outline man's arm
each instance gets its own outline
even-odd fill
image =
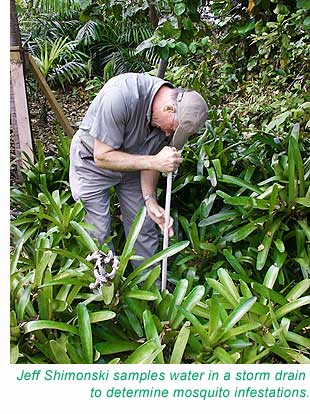
[[[146,170],[142,170],[140,174],[141,187],[143,196],[144,197],[152,195],[155,200],[156,198],[156,190],[159,177],[159,173],[158,171]]]
[[[94,159],[97,167],[117,171],[132,171],[151,170],[163,172],[171,172],[177,169],[182,160],[180,153],[173,147],[165,146],[157,155],[141,155],[129,154],[119,150],[114,149],[114,148],[95,139],[94,144]]]

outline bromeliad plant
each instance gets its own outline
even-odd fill
[[[206,154],[204,161],[205,168],[192,181],[210,183],[201,203],[193,212],[191,218],[181,213],[179,223],[190,241],[190,248],[185,251],[184,258],[179,260],[179,264],[182,268],[191,266],[201,278],[217,270],[223,263],[227,263],[230,269],[246,278],[252,278],[258,281],[263,281],[262,271],[266,271],[273,263],[279,267],[279,284],[283,286],[308,277],[310,259],[309,252],[309,209],[310,205],[309,174],[309,162],[303,142],[298,140],[299,125],[295,125],[291,132],[272,155],[269,150],[265,150],[266,169],[262,169],[262,160],[258,162],[259,147],[255,141],[252,148],[257,152],[253,156],[251,146],[244,151],[239,151],[240,157],[231,168],[232,174],[225,174],[223,166],[231,156],[223,160],[221,156],[222,152],[216,152],[205,143],[198,154]],[[175,192],[182,190],[181,178],[175,184]],[[184,270],[177,269],[178,261],[172,271],[178,274]],[[232,175],[236,171],[239,175]]]
[[[269,171],[275,173],[255,183],[254,178],[260,176],[260,169],[250,164],[258,162],[256,155],[264,143],[240,152],[247,167],[242,169],[237,161],[234,167],[240,176],[221,173],[222,165],[227,170],[232,156],[237,160],[236,154],[225,151],[224,142],[219,140],[211,145],[201,136],[198,169],[203,180],[210,182],[204,201],[196,208],[193,200],[191,219],[184,214],[179,217],[179,223],[189,241],[179,241],[132,269],[129,262],[134,256],[134,245],[146,213],[142,208],[124,245],[119,245],[119,261],[114,278],[109,278],[98,284],[94,276],[94,266],[88,256],[101,250],[104,258],[108,253],[108,245],[99,246],[90,236],[84,223],[84,210],[81,202],[73,203],[62,168],[66,163],[66,145],[58,142],[59,159],[45,158],[41,151],[37,160],[26,172],[23,187],[14,189],[13,198],[22,211],[12,223],[11,292],[11,357],[13,363],[252,363],[268,362],[309,363],[309,229],[308,225],[309,175],[309,162],[300,163],[302,143],[297,141],[299,129],[295,128],[274,156]],[[170,257],[169,291],[160,292],[155,283],[160,275],[160,262],[165,257]],[[182,190],[182,176],[176,184],[175,198]],[[108,275],[114,269],[106,268]],[[237,146],[230,145],[231,152]]]
[[[300,311],[310,304],[310,296],[302,296],[309,288],[309,279],[301,282],[284,294],[273,292],[272,288],[278,273],[273,268],[269,269],[262,284],[248,285],[241,277],[237,286],[225,268],[218,269],[218,280],[207,278],[205,284],[195,284],[191,278],[179,280],[172,291],[159,292],[155,283],[160,273],[160,261],[164,258],[177,254],[187,247],[189,242],[179,242],[158,253],[133,270],[127,265],[134,256],[134,244],[142,225],[146,212],[145,208],[141,209],[134,222],[126,242],[113,279],[107,279],[94,289],[93,265],[85,255],[103,249],[103,255],[107,253],[107,245],[98,246],[77,220],[81,205],[73,205],[66,235],[70,234],[71,244],[65,249],[60,246],[60,240],[66,239],[52,219],[48,230],[33,237],[35,231],[27,229],[27,237],[16,230],[22,223],[18,222],[14,233],[18,239],[16,251],[12,258],[11,293],[11,359],[13,363],[197,363],[245,363],[262,362],[274,356],[288,362],[310,362],[306,356],[310,340],[302,336],[306,314]],[[45,195],[47,200],[53,205],[51,198]]]
[[[21,171],[22,183],[18,185],[14,185],[11,190],[11,206],[17,208],[21,212],[28,210],[40,204],[38,198],[38,194],[44,192],[52,192],[55,190],[67,190],[69,186],[68,182],[69,166],[69,159],[68,157],[71,140],[63,134],[59,128],[57,128],[57,136],[51,136],[51,140],[53,144],[56,155],[46,155],[42,143],[39,141],[36,142],[36,151],[34,155],[34,163],[25,153],[24,155],[27,160],[26,165]]]
[[[188,242],[180,242],[144,262],[125,279],[124,275],[129,261],[133,256],[133,246],[140,230],[146,213],[144,207],[134,222],[123,251],[115,278],[99,290],[91,291],[89,285],[94,281],[93,266],[84,256],[88,253],[99,250],[99,246],[94,242],[81,224],[76,221],[81,210],[81,203],[76,203],[69,211],[64,207],[67,224],[66,231],[62,232],[58,222],[53,218],[53,214],[42,217],[50,223],[46,232],[41,232],[33,237],[36,231],[36,226],[23,232],[17,227],[25,225],[23,218],[17,222],[12,231],[17,240],[16,249],[12,257],[11,278],[11,298],[12,310],[11,314],[12,334],[12,362],[17,362],[21,356],[21,362],[56,362],[91,363],[99,358],[100,354],[94,353],[93,346],[93,339],[90,326],[117,317],[116,330],[123,331],[122,337],[136,336],[141,333],[135,324],[136,320],[132,317],[130,308],[135,300],[142,301],[152,301],[158,297],[158,291],[153,292],[149,289],[159,274],[158,270],[144,274],[149,267],[178,252],[186,246]],[[76,248],[62,248],[62,244],[68,236],[77,238]],[[54,207],[58,214],[62,210],[51,200],[54,198],[45,195],[50,204]],[[137,283],[141,283],[148,279],[147,289],[137,289]],[[98,325],[98,335],[102,336],[106,327]],[[140,345],[140,341],[132,343],[128,351],[134,346]]]

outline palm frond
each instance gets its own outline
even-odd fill
[[[90,20],[84,24],[79,30],[76,36],[76,40],[86,46],[91,44],[93,42],[98,41],[100,40],[101,32],[101,23],[93,21],[94,20]]]
[[[56,13],[60,15],[61,16],[63,16],[73,11],[77,11],[81,10],[80,2],[77,0],[35,0],[33,3],[32,7],[34,10],[38,10],[43,13]]]
[[[69,61],[61,65],[57,65],[53,71],[50,77],[51,81],[55,83],[55,82],[59,82],[63,88],[67,82],[68,83],[81,77],[88,75],[89,70],[88,65],[82,62],[73,61]]]

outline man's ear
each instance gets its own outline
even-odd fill
[[[174,104],[166,104],[163,108],[163,112],[176,112],[176,108]]]

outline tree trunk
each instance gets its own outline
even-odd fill
[[[21,48],[21,39],[18,22],[16,11],[16,7],[15,0],[10,0],[10,46],[19,47]]]
[[[149,8],[149,14],[150,20],[155,30],[158,25],[159,18],[158,16],[158,12],[154,4],[150,2],[148,2]]]
[[[153,2],[151,1],[148,2],[149,10],[149,14],[150,20],[154,28],[154,30],[157,28],[159,20],[158,11]],[[166,60],[160,59],[158,70],[156,76],[160,78],[164,78],[164,75],[168,64],[168,60]]]
[[[168,60],[166,60],[160,59],[159,65],[157,73],[157,77],[162,78],[164,78],[164,76],[166,69],[168,65]]]

